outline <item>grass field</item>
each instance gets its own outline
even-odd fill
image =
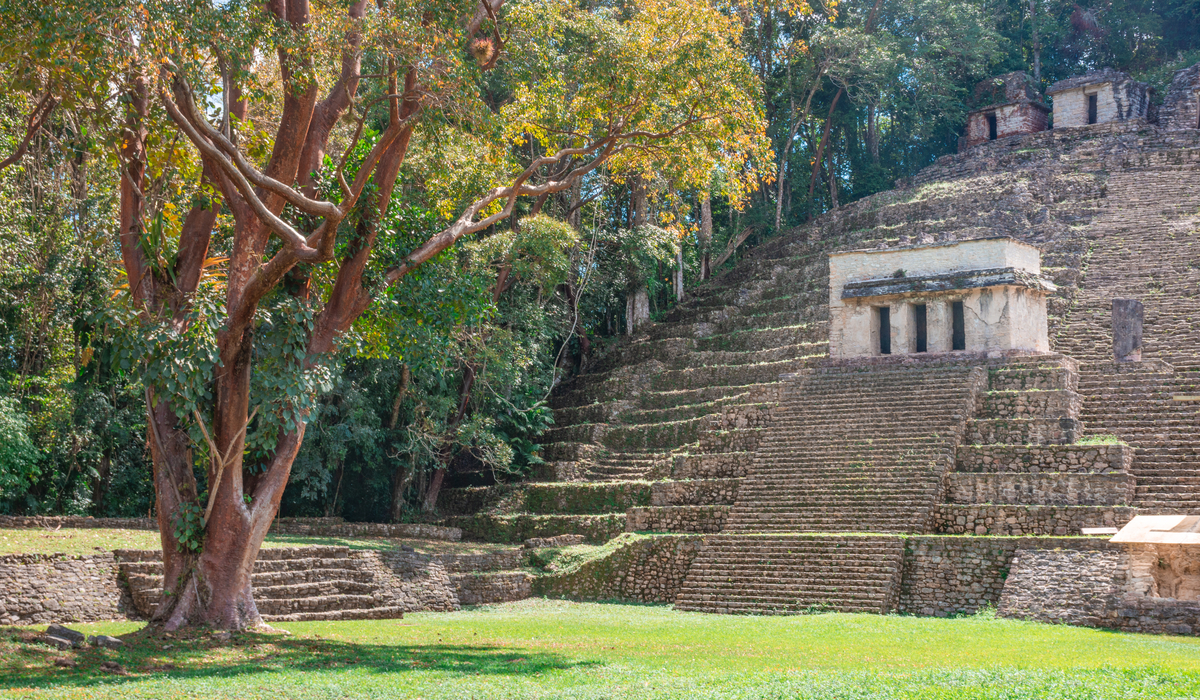
[[[52,661],[65,653],[19,640],[33,635],[30,627],[0,630],[0,696],[39,698],[419,698],[432,699],[587,698],[762,698],[1045,699],[1200,698],[1200,639],[1145,636],[997,619],[986,615],[955,619],[835,614],[788,617],[735,617],[676,612],[667,607],[593,604],[533,599],[448,614],[414,613],[403,620],[282,624],[290,636],[241,635],[225,647],[210,641],[130,637],[130,648],[118,651],[92,649],[68,653],[77,668],[60,668]],[[135,622],[74,626],[94,634],[135,632]],[[117,661],[130,675],[115,675],[99,670],[103,661]]]
[[[0,529],[0,555],[18,553],[60,553],[72,555],[94,554],[117,549],[161,549],[158,531],[89,528],[52,530],[46,529]],[[341,538],[270,534],[264,543],[265,548],[276,547],[318,545],[343,545],[355,549],[392,549],[405,544],[423,552],[481,552],[504,547],[490,544],[387,538]]]

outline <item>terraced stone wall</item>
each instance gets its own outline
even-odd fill
[[[1117,547],[1104,540],[1080,538],[1026,538],[930,536],[906,537],[903,569],[898,612],[917,615],[942,617],[975,613],[985,606],[998,605],[1009,579],[1012,561],[1019,548],[1033,546],[1090,551]]]
[[[452,578],[443,564],[434,557],[396,550],[365,550],[350,554],[360,569],[372,572],[377,580],[388,592],[394,604],[403,607],[405,612],[433,611],[438,612],[447,612],[459,609],[459,601]]]
[[[461,530],[469,540],[493,543],[518,543],[531,538],[551,537],[565,533],[581,534],[591,544],[601,544],[625,531],[626,515],[622,513],[595,515],[536,515],[526,514],[507,516],[484,513],[464,516],[452,516],[445,521]]]
[[[627,512],[626,532],[675,532],[698,533],[716,533],[721,531],[729,515],[730,505],[693,505],[689,506],[655,507],[649,508],[632,508]]]
[[[673,603],[691,565],[703,542],[703,537],[695,535],[657,535],[633,538],[622,544],[610,555],[584,564],[570,573],[540,576],[533,582],[533,594],[581,600],[634,602],[639,603]]]
[[[59,554],[17,554],[0,556],[0,624],[45,624],[55,622],[85,622],[122,619],[135,613],[130,597],[119,582],[116,561],[112,553],[81,556],[70,556]]]
[[[460,605],[476,605],[488,603],[496,603],[520,600],[531,597],[533,576],[523,571],[506,571],[504,572],[464,573],[452,575]]]
[[[952,473],[947,476],[946,500],[953,504],[972,504],[989,503],[1085,506],[1122,504],[1129,505],[1134,497],[1135,479],[1131,474],[1051,474],[1042,477],[1008,473],[994,474],[970,474]]]
[[[1014,536],[1037,534],[1063,536],[1081,532],[1081,528],[1122,527],[1136,514],[1136,508],[1120,506],[1064,506],[966,505],[944,504],[936,507],[934,513],[934,531],[939,533]]]
[[[1131,572],[1133,556],[1127,551],[1107,548],[1093,551],[1063,550],[1030,547],[1017,550],[1009,582],[1000,600],[998,612],[1001,616],[1045,622],[1117,629],[1132,632],[1200,635],[1200,601],[1151,597],[1134,593]]]

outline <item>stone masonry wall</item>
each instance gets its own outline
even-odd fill
[[[543,576],[534,580],[533,593],[539,595],[584,600],[648,603],[673,603],[704,538],[697,535],[658,535],[645,537],[630,536],[610,555],[584,564],[570,573]]]
[[[1133,499],[1136,479],[1130,474],[1013,474],[950,473],[947,477],[946,499],[949,503],[974,504],[1107,505],[1128,505]]]
[[[0,556],[0,624],[44,624],[52,622],[81,622],[122,619],[133,612],[132,601],[118,579],[117,567],[113,553],[81,556],[70,556],[59,554],[17,554]]]
[[[360,568],[374,572],[377,582],[387,589],[396,605],[404,606],[405,612],[429,611],[446,612],[459,609],[459,602],[452,580],[445,567],[431,556],[396,550],[365,550],[351,553]]]
[[[656,506],[683,505],[728,505],[734,503],[741,479],[708,479],[706,480],[678,481],[665,481],[652,483],[651,496],[651,505]]]
[[[1132,462],[1133,449],[1125,445],[959,445],[956,454],[958,472],[986,473],[1127,473]]]
[[[530,597],[532,590],[533,575],[523,571],[493,571],[491,572],[463,573],[453,574],[451,578],[457,590],[459,602],[463,605],[475,605],[520,600]]]
[[[1112,547],[1106,540],[1086,538],[1023,538],[940,536],[915,536],[906,538],[902,579],[898,611],[907,614],[944,617],[961,614],[973,614],[983,607],[998,604],[1010,573],[1013,557],[1020,548],[1032,546],[1089,550]]]
[[[1012,564],[1012,574],[1001,598],[998,611],[1001,616],[1035,620],[1045,622],[1117,629],[1134,632],[1200,635],[1200,601],[1145,597],[1130,594],[1131,554],[1115,548],[1096,551],[1059,550],[1040,548],[1020,548]]]
[[[1011,536],[1021,536],[1034,533],[1052,534],[1056,536],[1079,535],[1082,528],[1105,527],[1122,527],[1137,513],[1135,508],[1120,506],[1036,506],[974,505],[943,504],[936,507],[933,520],[934,531],[939,533]]]
[[[1200,62],[1188,68],[1176,72],[1168,89],[1159,113],[1159,123],[1162,128],[1170,130],[1200,129]]]
[[[723,505],[681,506],[638,508],[631,508],[627,513],[626,532],[718,533],[722,530],[729,514],[730,506]]]

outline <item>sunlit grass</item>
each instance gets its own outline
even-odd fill
[[[157,531],[94,528],[62,529],[57,530],[30,528],[0,529],[0,554],[27,553],[60,553],[72,555],[92,554],[120,549],[160,549],[161,545]],[[441,552],[474,553],[491,551],[503,547],[489,544],[386,538],[323,537],[270,534],[264,544],[266,548],[317,545],[339,545],[357,549],[391,549],[402,546],[410,546],[418,551],[433,553]]]
[[[918,698],[1180,698],[1200,696],[1200,639],[1146,636],[997,619],[987,616],[952,619],[859,615],[740,617],[675,612],[668,607],[588,604],[537,599],[446,614],[422,613],[391,621],[288,623],[289,636],[242,635],[229,647],[202,640],[135,638],[128,650],[73,652],[78,668],[58,668],[49,660],[62,652],[13,640],[17,627],[0,632],[0,694],[13,697],[380,698]],[[77,625],[91,632],[128,633],[136,624]],[[103,660],[118,661],[131,675],[118,677],[99,670]]]

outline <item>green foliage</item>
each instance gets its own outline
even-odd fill
[[[39,464],[41,457],[28,434],[28,421],[18,402],[10,397],[0,396],[0,509],[8,510],[13,502],[24,498],[40,472]]]
[[[186,501],[180,504],[176,510],[173,525],[173,534],[177,541],[177,547],[181,553],[199,553],[202,549],[205,532],[204,527],[203,508],[202,503],[206,494],[201,494],[199,501]]]

